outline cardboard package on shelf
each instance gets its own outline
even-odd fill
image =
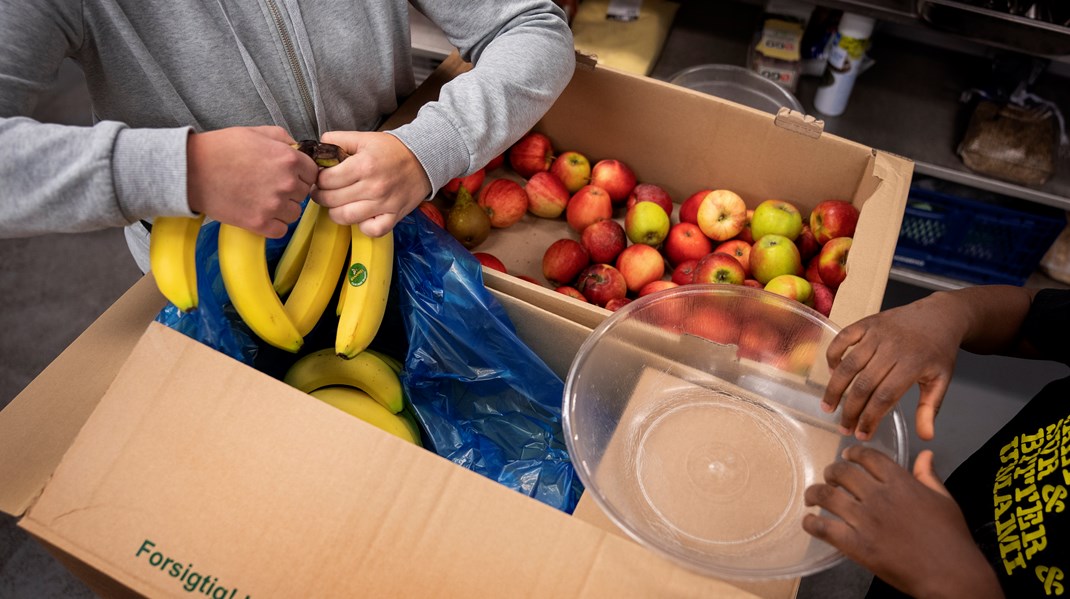
[[[571,517],[308,397],[300,391],[153,321],[164,303],[150,275],[139,281],[44,370],[0,415],[0,510],[19,518],[19,525],[101,596],[188,596],[188,584],[209,596],[499,596],[503,595],[793,597],[798,579],[741,583],[708,578],[679,567],[624,537],[584,501]],[[842,324],[879,310],[912,169],[907,161],[819,132],[797,117],[782,120],[703,95],[582,61],[569,88],[538,126],[561,147],[583,148],[591,157],[613,156],[632,164],[642,179],[661,182],[676,196],[712,183],[738,191],[750,204],[761,198],[789,194],[807,207],[828,196],[849,198],[862,208],[849,279],[837,296],[831,318]],[[484,270],[485,282],[513,320],[520,338],[562,378],[580,345],[607,312],[513,277]],[[496,237],[503,258],[530,272],[559,223],[546,220]],[[394,119],[409,118],[467,65],[452,56],[401,108]]]

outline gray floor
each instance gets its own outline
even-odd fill
[[[109,305],[141,275],[127,252],[120,229],[92,233],[0,240],[0,287],[9,294],[0,316],[0,370],[0,407],[4,406]],[[1020,407],[1046,381],[1065,374],[1065,369],[1053,365],[961,354],[959,370],[939,419],[937,441],[927,445],[937,452],[937,469],[945,476]],[[0,597],[8,599],[38,599],[54,597],[93,597],[90,591],[16,527],[13,518],[0,515]],[[833,599],[862,597],[871,579],[861,568],[848,563],[805,579],[798,597]],[[55,94],[39,107],[38,119],[73,124],[89,123],[89,113],[77,69],[66,69]],[[897,305],[922,296],[926,292],[904,284],[890,283],[885,306]],[[909,423],[913,427],[912,407],[918,395],[914,391],[901,402]],[[912,455],[924,446],[912,441]]]

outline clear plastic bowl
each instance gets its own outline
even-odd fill
[[[686,285],[639,298],[608,317],[581,346],[568,374],[564,395],[563,423],[568,451],[586,489],[612,521],[641,544],[691,569],[723,579],[767,579],[805,576],[832,566],[845,558],[833,547],[808,535],[800,525],[804,514],[818,511],[803,504],[804,489],[823,480],[823,469],[858,440],[838,433],[839,411],[829,415],[818,407],[829,375],[824,350],[839,330],[819,313],[795,301],[762,290],[733,285]],[[903,466],[908,462],[903,413],[897,407],[866,444],[885,452]]]
[[[720,98],[757,109],[776,114],[781,107],[786,107],[799,112],[804,112],[802,105],[793,94],[776,83],[748,69],[734,65],[720,64],[708,64],[691,67],[678,72],[669,79],[669,83],[706,93]]]

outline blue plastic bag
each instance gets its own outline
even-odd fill
[[[480,263],[455,239],[416,210],[395,227],[395,270],[387,315],[372,347],[406,357],[402,382],[413,411],[422,428],[426,447],[455,463],[567,513],[572,513],[583,489],[567,454],[561,423],[563,383],[517,336],[508,316],[483,285]],[[252,334],[229,303],[218,264],[218,222],[203,226],[197,244],[199,309],[184,314],[168,303],[155,320],[278,379],[297,357],[262,343]],[[333,343],[334,308],[329,306],[320,324],[306,338],[305,353]],[[267,241],[267,260],[271,267],[278,260],[297,223],[292,224],[286,238]]]
[[[405,365],[404,385],[422,426],[439,455],[570,514],[583,489],[568,456],[561,426],[561,408],[564,384],[534,352],[520,341],[508,316],[483,285],[481,264],[455,239],[416,210],[394,228],[398,297],[409,344]]]

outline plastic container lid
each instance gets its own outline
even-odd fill
[[[819,511],[804,504],[805,488],[823,480],[824,467],[839,459],[844,448],[861,442],[838,432],[840,411],[829,415],[819,408],[829,373],[823,356],[838,327],[800,302],[740,285],[693,285],[653,293],[631,302],[605,319],[582,344],[566,380],[562,421],[569,453],[587,492],[618,527],[646,547],[696,571],[721,578],[756,579],[799,577],[823,570],[845,559],[835,548],[807,534],[801,526],[803,515]],[[906,427],[897,405],[865,445],[888,454],[901,465],[907,465]]]
[[[706,64],[688,68],[678,72],[669,79],[669,83],[706,93],[733,102],[774,114],[783,106],[799,112],[804,112],[802,105],[794,95],[779,85],[746,68],[725,64]]]
[[[875,26],[876,21],[872,18],[852,13],[844,13],[841,18],[837,29],[842,36],[860,40],[869,39]]]

